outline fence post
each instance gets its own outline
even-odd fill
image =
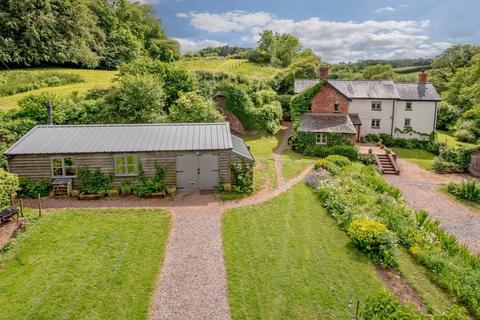
[[[23,208],[23,199],[20,199],[20,211],[21,217],[24,217]]]
[[[361,301],[357,300],[356,313],[355,319],[358,320],[359,318],[359,308],[360,302]]]
[[[42,206],[40,194],[38,194],[38,201],[39,217],[43,216],[42,215]]]

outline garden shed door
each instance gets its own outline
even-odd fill
[[[218,155],[212,154],[199,154],[199,189],[212,189],[219,184],[219,162]]]
[[[178,155],[176,157],[176,172],[177,188],[188,189],[193,189],[198,188],[198,155],[194,153]]]

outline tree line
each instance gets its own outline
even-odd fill
[[[90,68],[99,67],[114,68],[121,64],[142,56],[147,56],[164,61],[173,61],[180,57],[178,42],[168,38],[159,20],[155,18],[153,8],[147,4],[134,3],[124,0],[6,0],[0,2],[0,60],[4,66],[70,65]]]

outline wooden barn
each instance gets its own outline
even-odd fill
[[[156,164],[166,168],[166,183],[181,189],[212,189],[220,183],[232,183],[232,175],[231,164],[238,163],[253,164],[254,158],[241,138],[230,134],[229,123],[173,124],[72,125],[43,125],[35,127],[6,151],[9,171],[21,177],[26,177],[32,180],[71,178],[75,186],[77,169],[83,167],[98,168],[104,173],[113,173],[115,186],[124,180],[136,181],[141,166],[147,176],[153,176]]]

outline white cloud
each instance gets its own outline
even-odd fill
[[[191,51],[194,52],[202,49],[208,47],[216,47],[223,46],[227,45],[227,43],[214,40],[207,39],[196,41],[180,38],[172,38],[175,40],[179,42],[182,54],[183,53]]]
[[[211,32],[223,32],[244,31],[248,28],[256,26],[261,26],[266,24],[273,19],[272,15],[270,13],[262,12],[254,12],[250,13],[244,11],[236,10],[218,14],[193,12],[176,14],[179,17],[186,18],[190,18],[190,24],[195,28]]]
[[[390,6],[386,6],[386,7],[379,8],[375,10],[375,12],[381,14],[379,13],[392,12],[396,11],[396,9]]]
[[[282,19],[265,12],[230,11],[217,14],[192,12],[185,14],[194,28],[212,33],[231,32],[242,32],[236,43],[254,46],[259,37],[259,33],[266,29],[281,33],[292,33],[299,37],[304,47],[312,49],[318,55],[329,62],[348,61],[371,58],[410,58],[434,56],[450,45],[444,42],[431,42],[427,34],[430,24],[429,20],[416,21],[408,20],[393,20],[383,21],[369,20],[361,22],[351,21],[344,22],[323,20],[318,17],[314,17],[303,20]]]

